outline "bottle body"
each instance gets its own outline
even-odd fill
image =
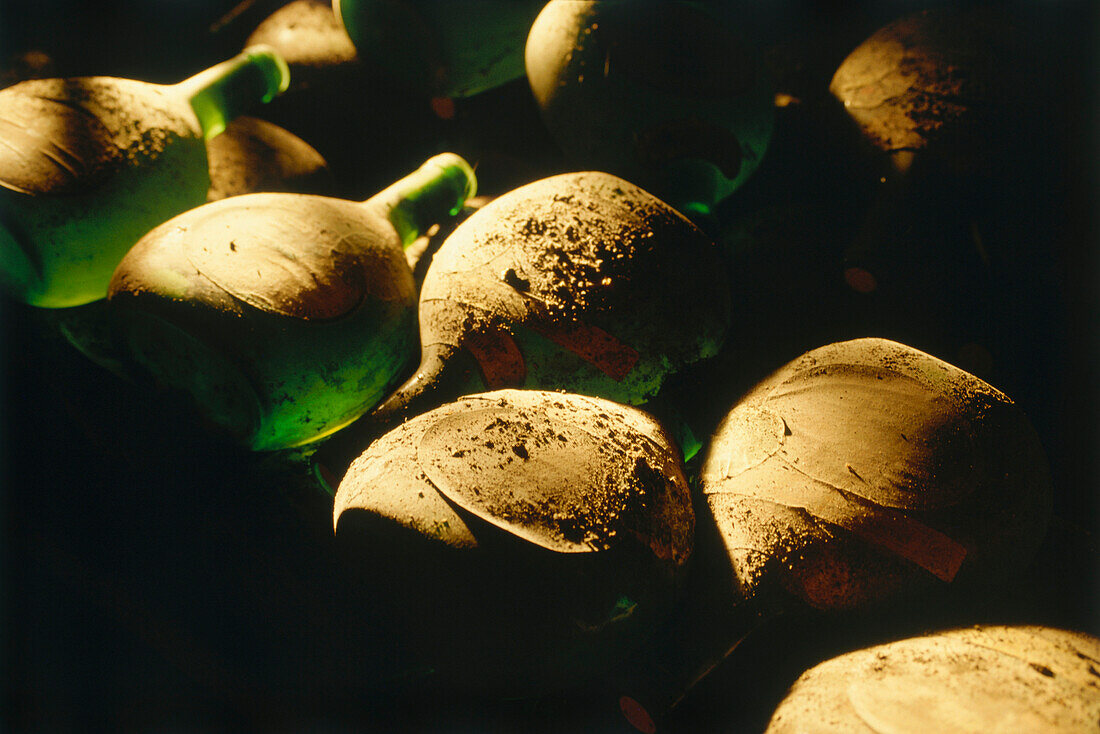
[[[32,80],[0,92],[0,113],[11,126],[5,126],[5,137],[18,145],[1,160],[3,186],[0,190],[0,259],[7,291],[30,305],[55,308],[80,305],[104,297],[110,276],[121,257],[144,233],[173,215],[204,203],[210,182],[202,131],[187,102],[171,94],[171,88],[118,79]],[[9,159],[14,155],[24,156],[34,154],[30,166]]]
[[[269,99],[287,86],[286,65],[272,50],[257,46],[173,86],[106,77],[31,80],[0,91],[0,237],[0,283],[15,297],[32,305],[57,308],[82,305],[104,297],[115,266],[135,241],[158,224],[205,201],[210,182],[205,140],[223,131],[225,123],[252,102]]]
[[[371,605],[383,619],[395,618],[397,627],[443,677],[464,690],[532,695],[588,681],[645,638],[673,606],[691,555],[693,518],[689,490],[676,450],[658,422],[641,411],[609,401],[550,391],[501,390],[468,396],[415,417],[383,435],[358,458],[341,483],[334,502],[334,527],[344,560],[372,593]]]
[[[526,74],[546,125],[567,155],[581,168],[608,171],[643,186],[685,213],[707,213],[744,183],[761,162],[771,136],[774,115],[772,86],[760,60],[730,28],[701,8],[688,3],[555,0],[547,4],[532,27],[526,46]]]
[[[247,194],[212,202],[175,217],[147,234],[121,261],[111,282],[110,301],[133,360],[157,385],[183,394],[216,429],[254,450],[277,450],[309,443],[336,431],[378,403],[412,364],[416,351],[416,289],[404,250],[405,239],[450,215],[476,187],[469,164],[453,154],[442,154],[365,202],[290,193]]]
[[[162,386],[188,394],[199,411],[222,432],[255,450],[273,450],[307,443],[338,429],[380,400],[415,353],[415,291],[399,239],[389,223],[357,203],[322,197],[287,194],[257,194],[234,197],[205,205],[150,232],[120,264],[111,288],[111,304],[136,362]]]
[[[333,6],[342,24],[359,52],[424,93],[444,97],[467,97],[523,76],[523,50],[528,30],[543,4],[540,0],[418,0],[396,3],[389,0],[334,0]]]

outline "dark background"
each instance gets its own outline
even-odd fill
[[[0,728],[6,731],[358,731],[613,730],[617,720],[596,693],[533,701],[485,701],[456,697],[420,682],[397,643],[357,614],[357,601],[332,550],[330,502],[271,466],[212,440],[189,416],[121,382],[73,350],[41,312],[2,300],[2,617]],[[1100,633],[1097,539],[1097,394],[1098,380],[1097,224],[1099,17],[1096,2],[1053,0],[1002,5],[1021,17],[1036,43],[1040,100],[1029,107],[1016,153],[986,191],[970,191],[989,240],[1000,244],[996,276],[975,286],[978,306],[962,300],[948,325],[887,317],[908,311],[903,300],[882,309],[844,300],[840,322],[790,324],[752,310],[753,278],[746,278],[746,315],[729,351],[698,379],[739,366],[732,385],[693,397],[686,411],[704,415],[717,396],[829,339],[869,335],[894,337],[954,362],[966,364],[1020,402],[1047,449],[1055,486],[1055,522],[1036,562],[1000,593],[950,609],[939,622],[1033,622]],[[483,190],[491,194],[568,167],[541,124],[523,80],[458,103],[454,119],[438,119],[425,101],[383,84],[350,91],[332,104],[272,107],[272,118],[302,136],[328,158],[344,197],[364,199],[435,153],[449,148],[477,162]],[[109,75],[172,83],[236,53],[253,27],[282,3],[203,0],[84,2],[5,0],[0,5],[0,64],[12,70],[29,51],[44,51],[56,76]],[[791,679],[817,660],[868,638],[869,619],[842,622],[824,638],[812,622],[782,621],[746,642],[736,665],[727,665],[689,697],[672,722],[682,730],[758,730]],[[744,4],[744,27],[786,82],[812,102],[848,51],[879,26],[908,12],[945,3],[828,1]],[[832,205],[844,190],[843,169],[811,115],[781,114],[768,158],[723,214],[732,221],[782,200]],[[780,263],[794,279],[798,265]]]

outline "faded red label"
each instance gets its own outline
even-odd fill
[[[540,324],[532,326],[533,330],[556,344],[578,356],[615,380],[620,381],[628,375],[639,360],[639,353],[607,332],[597,327],[581,323],[567,324]]]
[[[465,347],[477,361],[487,388],[491,390],[522,385],[526,377],[526,366],[523,356],[511,335],[503,330],[489,332],[477,332],[470,334],[464,343]]]

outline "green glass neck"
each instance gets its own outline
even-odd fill
[[[392,223],[406,247],[427,231],[431,226],[459,213],[465,201],[476,193],[476,180],[473,169],[464,159],[452,153],[443,153],[429,159],[414,172],[404,177],[363,203],[379,211]]]
[[[209,140],[222,132],[228,123],[258,102],[268,102],[289,86],[289,70],[286,62],[273,48],[263,45],[256,45],[248,48],[232,58],[209,68],[175,85],[176,89],[188,99],[201,125],[205,139]]]

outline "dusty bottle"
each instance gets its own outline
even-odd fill
[[[359,53],[425,93],[440,97],[466,97],[523,76],[523,50],[528,31],[543,4],[543,0],[415,0],[397,3],[386,0],[333,0],[333,8]]]
[[[537,390],[502,390],[465,397],[412,418],[375,441],[351,466],[335,495],[334,528],[342,554],[370,596],[371,618],[389,620],[449,685],[490,695],[532,695],[584,683],[645,639],[673,605],[693,548],[693,514],[690,493],[677,448],[658,421],[640,410],[598,398]]]
[[[1041,80],[1039,56],[1017,9],[940,9],[904,16],[880,28],[852,50],[833,74],[830,91],[861,135],[865,155],[878,166],[869,201],[844,252],[841,280],[852,293],[868,332],[921,344],[981,375],[1012,382],[1012,371],[1025,371],[1033,381],[1033,365],[1022,368],[1017,343],[1044,341],[1054,350],[1058,341],[1050,329],[1056,278],[1051,251],[1044,245],[1049,225],[1029,212],[1049,179],[1049,163],[1042,162],[1044,132],[1050,125],[1050,92]],[[1010,338],[1000,324],[1013,321]]]
[[[30,80],[0,91],[0,136],[0,279],[10,295],[31,305],[54,308],[81,305],[104,297],[112,272],[123,255],[147,231],[176,214],[204,203],[210,184],[205,141],[221,133],[228,122],[251,105],[271,99],[289,84],[285,62],[269,48],[255,47],[172,86],[108,77]]]
[[[530,29],[525,55],[527,77],[548,129],[576,166],[612,172],[640,185],[686,213],[704,214],[742,185],[759,165],[769,144],[773,123],[773,92],[762,62],[722,20],[697,4],[651,0],[550,0]]]
[[[417,371],[361,423],[335,435],[318,450],[318,460],[336,479],[373,437],[396,422],[465,394],[504,387],[566,390],[637,405],[656,395],[666,377],[687,365],[717,353],[729,327],[729,284],[715,244],[674,208],[623,179],[599,171],[556,175],[522,186],[487,203],[459,225],[434,254],[423,283],[419,303],[421,358]]]
[[[403,169],[410,160],[425,159],[441,150],[457,150],[475,164],[467,149],[442,140],[439,122],[423,92],[410,89],[408,84],[394,78],[372,55],[359,53],[335,14],[332,0],[292,0],[261,20],[247,38],[244,44],[268,44],[286,59],[291,75],[291,87],[264,109],[264,117],[309,141],[326,159],[343,191],[370,192],[388,186],[387,172]]]
[[[905,16],[882,27],[856,47],[837,68],[828,88],[863,135],[864,143],[878,161],[880,189],[846,255],[845,282],[858,293],[903,293],[916,302],[934,303],[939,294],[972,288],[989,268],[991,255],[980,235],[968,236],[971,224],[992,189],[986,181],[1008,174],[1019,176],[1013,150],[1021,147],[1036,98],[1027,65],[1029,47],[1007,12],[939,9]]]
[[[1043,450],[1031,425],[1009,398],[979,379],[918,350],[883,339],[859,339],[818,348],[784,366],[752,388],[729,413],[711,440],[698,480],[704,501],[697,506],[696,563],[706,571],[696,577],[684,604],[655,645],[622,669],[620,705],[626,718],[641,731],[655,732],[663,716],[763,621],[787,609],[834,613],[946,592],[974,591],[1004,582],[1029,561],[1043,539],[1050,515],[1051,482]]]
[[[386,394],[416,353],[415,287],[403,248],[433,224],[456,214],[477,186],[470,166],[457,155],[443,153],[425,162],[420,168],[364,202],[298,194],[264,193],[232,197],[197,207],[150,231],[120,262],[110,285],[109,302],[129,358],[158,384],[189,396],[197,410],[216,428],[254,450],[274,450],[306,444],[338,429],[371,408]]]
[[[327,163],[312,146],[286,130],[259,118],[240,116],[229,123],[224,132],[207,142],[210,179],[207,202],[248,193],[283,192],[331,195],[335,188]],[[69,343],[95,363],[119,376],[126,377],[127,361],[113,333],[109,308],[104,298],[79,306],[43,311],[43,318],[57,328]]]
[[[246,46],[261,44],[271,46],[286,60],[291,76],[290,93],[336,81],[347,83],[362,73],[360,60],[354,46],[341,26],[331,3],[324,0],[293,0],[278,9],[259,23],[245,41]]]
[[[766,734],[786,734],[796,732],[847,732],[870,727],[882,731],[1028,731],[1070,734],[1095,728],[1100,712],[1100,683],[1095,662],[1100,659],[1100,640],[1089,634],[1042,626],[987,625],[937,632],[876,645],[827,660],[802,674],[776,709],[766,729]]]
[[[211,184],[207,194],[207,202],[250,193],[275,192],[331,195],[335,193],[336,186],[327,162],[313,146],[284,128],[262,119],[249,116],[241,116],[229,123],[224,132],[207,143]]]

